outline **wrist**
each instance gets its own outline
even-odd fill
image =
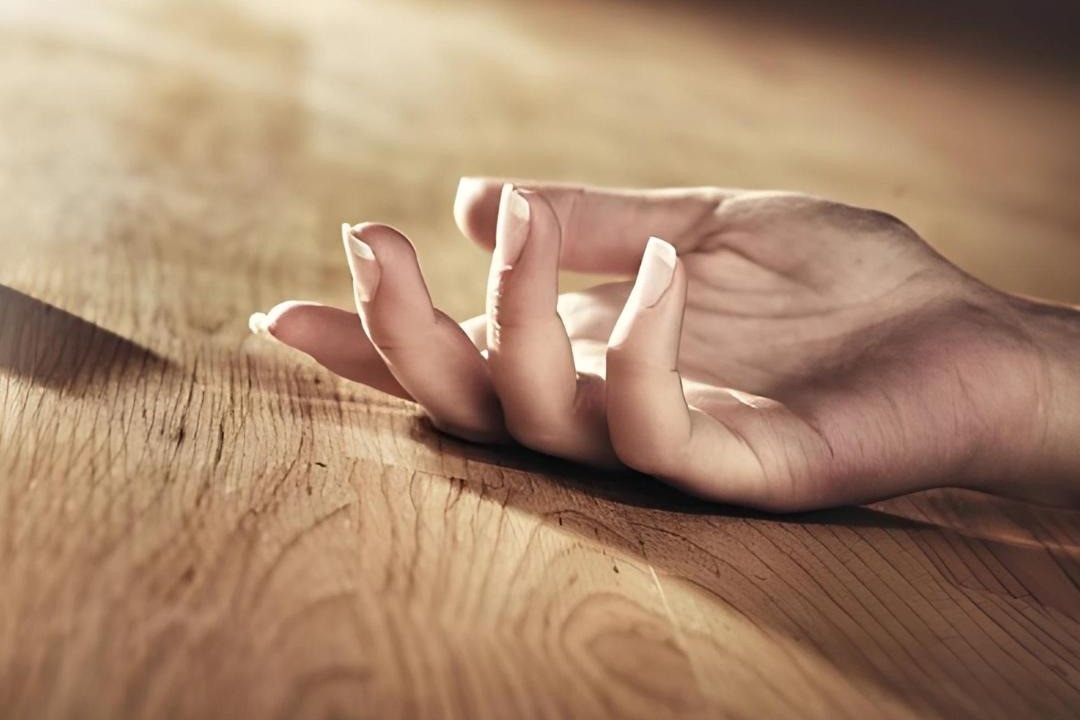
[[[1080,309],[1007,295],[1007,310],[1002,316],[1025,341],[1018,361],[1031,378],[1032,394],[1026,401],[1028,408],[1017,408],[1016,417],[1023,419],[1022,426],[1010,429],[1016,436],[1004,440],[1001,445],[1010,454],[997,465],[1001,471],[990,478],[987,489],[998,493],[1059,506],[1080,507]]]

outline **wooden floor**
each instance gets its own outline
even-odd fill
[[[0,716],[7,718],[656,717],[1076,717],[1080,710],[1080,515],[954,492],[928,493],[867,507],[777,518],[695,503],[636,475],[605,476],[531,455],[469,446],[434,433],[412,406],[343,382],[282,348],[247,334],[247,315],[290,296],[348,305],[351,291],[337,233],[341,221],[384,220],[415,237],[437,303],[457,317],[481,310],[487,259],[454,231],[449,207],[459,174],[504,174],[647,186],[707,184],[801,189],[887,210],[908,220],[947,255],[978,276],[1015,291],[1080,302],[1080,86],[1072,69],[1012,61],[898,34],[884,38],[746,9],[712,13],[695,4],[344,2],[6,0],[0,8]]]

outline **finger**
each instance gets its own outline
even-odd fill
[[[312,302],[286,301],[277,305],[267,313],[255,313],[250,317],[249,326],[253,333],[261,334],[265,333],[288,346],[307,354],[317,362],[338,375],[399,397],[412,399],[392,374],[364,332],[356,313]]]
[[[527,181],[515,182],[513,186],[540,194],[553,208],[562,235],[560,268],[588,272],[632,274],[636,271],[649,233],[665,237],[683,254],[692,252],[707,233],[709,223],[722,203],[735,195],[736,191],[707,188],[660,190],[623,190]],[[494,248],[501,192],[504,181],[490,178],[462,178],[457,191],[454,212],[458,226],[466,236],[488,249]]]
[[[364,331],[360,317],[356,312],[312,302],[290,300],[280,303],[266,313],[255,312],[249,320],[249,327],[254,334],[267,336],[304,353],[334,373],[347,379],[365,384],[383,392],[407,399],[413,399],[392,374]],[[461,327],[477,349],[486,354],[486,315],[480,315],[461,322]]]
[[[746,438],[708,414],[688,406],[677,367],[679,342],[686,295],[686,276],[673,247],[658,239],[650,239],[636,282],[610,339],[607,357],[607,416],[611,440],[618,458],[628,466],[656,476],[697,495],[714,500],[769,509],[788,509],[789,499],[775,475],[770,478],[757,451]],[[725,418],[744,423],[737,409]],[[733,404],[751,412],[755,408]]]
[[[506,439],[501,413],[484,360],[462,328],[450,318],[433,307],[412,246],[405,236],[386,225],[365,223],[351,228],[342,226],[343,239],[353,278],[357,306],[365,332],[397,381],[427,411],[435,425],[448,433],[477,442],[494,442]]]
[[[559,227],[552,209],[540,195],[518,191],[508,184],[503,193],[497,237],[488,284],[488,359],[492,380],[501,402],[508,430],[515,439],[532,449],[569,459],[603,465],[616,464],[607,436],[606,423],[602,409],[602,382],[598,376],[579,382],[569,339],[557,311]]]

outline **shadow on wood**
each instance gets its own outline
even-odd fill
[[[576,495],[588,495],[610,505],[607,512],[586,514],[575,511],[558,518],[559,525],[653,564],[670,574],[684,578],[717,598],[724,596],[716,575],[708,569],[727,560],[708,549],[717,545],[717,531],[727,524],[767,523],[794,528],[841,529],[853,537],[874,536],[926,548],[930,546],[961,546],[977,557],[991,556],[1014,576],[1024,578],[1019,596],[1031,596],[1074,620],[1080,620],[1080,612],[1075,605],[1077,583],[1068,571],[1080,560],[1080,546],[1062,539],[1018,537],[1017,528],[1036,527],[1038,518],[1052,512],[1067,519],[1071,512],[1046,508],[960,490],[938,490],[866,507],[844,507],[808,512],[777,515],[697,499],[648,476],[633,472],[603,472],[517,448],[497,448],[474,445],[442,435],[424,418],[417,425],[414,437],[434,450],[513,470],[533,482],[554,483]],[[601,519],[614,512],[624,516],[630,524],[655,536],[662,548],[649,553],[602,523]],[[507,494],[507,504],[529,513],[543,515],[546,510],[535,502],[538,497],[550,495],[525,489]],[[943,571],[957,589],[985,589],[944,567]],[[485,493],[483,475],[460,479],[464,488]],[[963,513],[948,512],[948,507],[965,507]],[[911,512],[924,506],[932,512]]]
[[[746,508],[706,501],[683,492],[652,477],[632,471],[604,471],[585,467],[518,447],[504,448],[471,444],[442,434],[425,418],[420,418],[413,437],[438,452],[448,452],[473,460],[541,475],[576,493],[586,493],[614,503],[649,510],[657,510],[682,514],[747,519],[763,519],[783,517],[787,520],[807,524],[837,524],[851,526],[902,529],[916,529],[927,525],[918,521],[862,507],[832,509],[776,516]]]
[[[0,285],[0,371],[14,374],[31,382],[67,392],[82,394],[99,384],[133,374],[163,374],[173,367],[169,360],[146,348],[113,332],[48,303],[37,299],[4,285]]]

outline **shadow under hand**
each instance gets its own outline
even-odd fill
[[[169,360],[134,342],[64,310],[6,286],[0,284],[0,372],[13,374],[31,382],[67,392],[82,394],[110,378],[135,374],[163,373],[173,367]]]
[[[688,494],[649,476],[629,470],[619,471],[598,470],[531,451],[520,446],[500,447],[473,444],[442,434],[425,418],[421,418],[414,434],[416,440],[439,452],[448,452],[467,459],[536,474],[574,493],[600,498],[616,504],[647,510],[716,517],[781,520],[808,525],[838,525],[892,529],[913,529],[934,527],[918,520],[863,507],[845,507],[777,516],[746,508],[707,501]]]

